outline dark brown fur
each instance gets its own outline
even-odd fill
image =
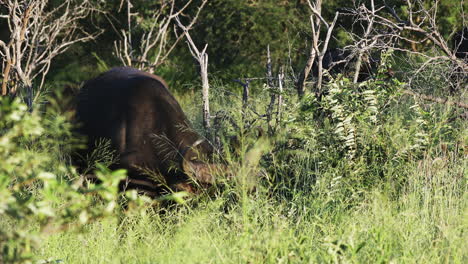
[[[468,62],[468,27],[465,27],[464,29],[456,33],[453,38],[453,43],[456,57],[457,57],[466,61],[464,62]]]
[[[93,150],[96,141],[102,138],[111,140],[112,149],[116,152],[119,161],[112,168],[123,168],[128,170],[129,177],[126,182],[122,183],[122,189],[129,188],[140,189],[153,196],[161,194],[162,188],[158,187],[158,182],[147,174],[160,174],[169,187],[180,190],[193,191],[193,186],[189,183],[194,179],[203,184],[214,182],[210,170],[211,166],[201,161],[200,155],[210,156],[213,150],[210,144],[202,139],[191,127],[179,104],[169,91],[166,83],[160,77],[131,68],[124,67],[112,69],[87,82],[78,95],[77,112],[77,119],[80,124],[79,132],[88,137],[88,153]]]

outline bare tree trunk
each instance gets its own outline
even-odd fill
[[[321,15],[321,10],[322,0],[316,0],[313,5],[310,0],[308,0],[308,4],[311,11],[312,11],[312,15],[310,16],[310,20],[312,32],[312,43],[311,48],[308,59],[306,65],[304,69],[301,73],[298,81],[296,85],[297,92],[300,98],[304,95],[305,91],[305,84],[308,77],[313,66],[315,59],[317,59],[318,74],[318,78],[315,93],[318,99],[322,93],[323,69],[323,58],[327,50],[332,31],[334,27],[338,17],[339,12],[336,12],[335,17],[331,25],[329,25],[326,21]],[[327,33],[325,41],[323,43],[320,43],[320,30],[323,23],[327,28]],[[322,46],[320,51],[319,46]]]
[[[246,79],[245,82],[245,83],[240,82],[243,87],[242,100],[243,104],[242,111],[242,121],[244,124],[245,125],[246,116],[247,112],[248,101],[249,95],[249,86],[250,80]]]
[[[206,46],[201,55],[200,65],[201,69],[202,90],[203,112],[203,122],[204,128],[208,130],[210,127],[210,117],[209,96],[209,91],[208,70],[208,54],[204,52],[206,50]]]
[[[304,96],[305,92],[305,84],[308,77],[312,68],[314,61],[316,57],[316,52],[312,44],[311,46],[309,56],[306,64],[303,71],[301,72],[298,80],[296,86],[298,96],[301,98]]]
[[[323,66],[323,58],[328,48],[329,42],[335,25],[338,18],[339,13],[336,11],[334,19],[331,25],[330,25],[322,18],[318,12],[314,11],[315,15],[319,17],[322,22],[324,23],[327,28],[327,34],[322,46],[322,51],[319,50],[319,33],[315,33],[315,27],[314,23],[313,16],[310,17],[313,34],[314,37],[313,42],[314,47],[313,47],[318,55],[317,61],[318,67],[318,77],[316,89],[315,94],[316,92],[316,97],[320,100],[322,94]]]
[[[314,47],[318,45],[317,42],[320,36],[320,28],[321,10],[322,0],[316,0],[313,5],[310,0],[308,0],[309,7],[316,16],[315,19],[316,19],[315,23],[313,20],[313,16],[310,17],[311,21],[312,29],[312,42],[310,51],[308,59],[305,66],[303,70],[300,74],[299,78],[296,84],[296,87],[299,98],[303,97],[305,93],[305,85],[308,77],[312,69],[315,60],[317,55],[317,49]],[[316,24],[317,28],[314,27]]]
[[[3,72],[2,89],[2,94],[0,95],[4,96],[7,95],[7,85],[10,80],[9,81],[10,76],[10,72],[11,66],[13,63],[9,57],[9,54],[6,59],[7,59],[5,68]]]
[[[203,50],[199,51],[188,32],[189,28],[185,27],[180,21],[177,16],[175,19],[179,27],[183,30],[188,42],[189,49],[192,55],[198,62],[200,66],[200,70],[202,85],[202,90],[203,112],[203,122],[204,128],[208,131],[210,128],[210,121],[211,115],[210,117],[209,100],[209,90],[208,67],[208,55],[206,51],[208,44],[206,44]],[[207,1],[205,0],[204,3]]]
[[[246,80],[245,84],[242,85],[243,87],[242,99],[243,103],[243,108],[245,109],[247,107],[249,95],[249,80]]]
[[[266,116],[267,114],[267,119],[268,129],[269,133],[272,133],[272,127],[270,123],[272,119],[272,114],[275,101],[276,97],[275,93],[273,91],[273,78],[272,71],[271,58],[269,46],[268,44],[267,49],[267,62],[266,66],[267,70],[267,85],[270,92],[270,102],[267,109]]]
[[[283,97],[282,98],[283,88],[284,72],[283,68],[281,68],[281,72],[278,75],[278,85],[279,93],[278,97],[277,114],[276,122],[275,127],[278,127],[281,121],[282,117],[282,113]]]
[[[354,84],[358,82],[362,61],[363,49],[367,47],[368,45],[367,41],[370,34],[373,28],[375,12],[375,9],[374,0],[371,0],[371,16],[368,22],[368,25],[366,31],[364,35],[363,42],[359,48],[355,70],[355,74],[353,80]]]

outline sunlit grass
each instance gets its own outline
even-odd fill
[[[359,151],[354,159],[341,154],[339,142],[334,141],[333,124],[306,119],[306,123],[288,123],[268,140],[250,135],[245,131],[239,135],[240,148],[231,152],[225,150],[235,178],[220,188],[192,197],[182,204],[133,207],[120,218],[121,213],[116,209],[115,215],[87,224],[81,229],[70,228],[63,232],[51,232],[35,252],[36,258],[51,263],[468,263],[468,196],[466,146],[467,139],[466,124],[458,120],[448,123],[452,109],[434,107],[426,112],[409,99],[393,104],[378,123],[355,122],[359,137]],[[181,96],[180,101],[193,124],[202,124],[198,101],[190,96]],[[212,110],[221,109],[232,112],[238,123],[241,116],[236,112],[240,105],[238,101],[215,97]],[[296,118],[297,106],[285,111],[285,118]],[[15,225],[0,219],[0,227],[11,228]],[[267,105],[259,103],[256,107],[259,112]],[[290,134],[291,130],[297,132],[298,142]],[[256,182],[256,187],[252,189],[251,182]],[[196,126],[197,131],[203,131],[202,127]],[[268,95],[262,99],[268,103]],[[30,229],[37,228],[32,222]],[[423,136],[415,137],[418,132]]]
[[[466,263],[468,256],[466,233],[468,224],[465,164],[459,160],[455,163],[447,164],[450,169],[433,166],[434,160],[427,159],[415,164],[414,168],[409,168],[412,181],[400,198],[392,199],[385,192],[385,188],[376,188],[364,193],[360,202],[347,203],[342,197],[329,193],[305,195],[283,202],[270,199],[266,190],[256,192],[234,203],[222,197],[215,199],[203,198],[195,204],[180,207],[163,214],[150,210],[130,214],[123,221],[124,229],[118,228],[117,219],[110,219],[89,225],[82,234],[70,232],[52,235],[38,253],[43,259],[62,260],[66,263],[279,263],[309,263],[338,262],[367,263],[383,262],[406,263]],[[333,202],[334,197],[340,199],[337,204]]]

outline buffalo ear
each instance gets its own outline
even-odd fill
[[[185,174],[201,183],[206,183],[213,184],[215,181],[213,175],[212,175],[215,171],[215,165],[211,164],[207,164],[199,159],[197,153],[193,149],[189,149],[183,157],[182,162],[182,169]]]

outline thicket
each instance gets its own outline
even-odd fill
[[[424,41],[404,47],[422,53],[410,56],[399,50],[388,49],[380,55],[379,66],[372,78],[356,83],[350,74],[326,75],[320,96],[315,92],[316,77],[309,78],[306,96],[298,99],[294,74],[302,69],[307,60],[311,43],[307,1],[208,1],[190,34],[196,43],[209,43],[211,106],[216,121],[212,132],[202,128],[201,97],[198,83],[193,79],[199,74],[183,40],[156,72],[168,79],[180,102],[196,129],[223,147],[223,159],[236,171],[235,180],[212,188],[197,196],[176,193],[150,201],[133,193],[119,194],[116,187],[126,172],[109,170],[95,161],[105,161],[109,154],[98,150],[90,164],[102,183],[86,185],[71,164],[70,154],[82,145],[83,139],[73,134],[71,113],[60,113],[66,100],[59,96],[41,96],[33,108],[16,98],[0,97],[0,262],[84,263],[135,262],[245,262],[254,263],[355,262],[441,262],[464,263],[468,260],[466,238],[467,220],[467,137],[466,108],[460,107],[466,95],[466,72],[449,62],[425,65],[426,57],[439,54]],[[81,21],[85,27],[105,28],[104,32],[94,41],[75,45],[56,59],[45,84],[51,93],[66,83],[75,87],[82,81],[119,63],[111,48],[120,31],[128,26],[124,1],[97,2],[103,11]],[[465,2],[443,0],[438,8],[439,30],[447,40],[462,23],[459,14]],[[133,1],[135,40],[148,28],[152,9],[156,4],[145,1]],[[364,33],[362,27],[354,30],[351,16],[343,16],[329,47],[342,47],[352,42],[346,32]],[[350,1],[323,1],[322,12],[325,21],[331,21],[336,10],[347,10]],[[267,59],[266,45],[270,45],[273,74],[264,78]],[[399,12],[406,8],[401,1],[387,1]],[[238,82],[251,90],[246,98]],[[233,137],[238,138],[235,147],[226,143]],[[404,31],[403,38],[420,37]],[[255,132],[259,129],[265,135],[259,140]],[[50,1],[50,9],[61,1]],[[197,10],[188,9],[188,14],[193,16]],[[0,29],[0,39],[7,39]],[[430,95],[422,98],[420,92]]]
[[[187,197],[177,194],[160,199],[178,200],[181,204],[164,205],[157,201],[143,201],[122,211],[117,202],[116,184],[123,177],[121,172],[112,173],[103,169],[98,174],[105,184],[80,187],[74,180],[78,177],[68,163],[68,122],[58,115],[28,113],[26,105],[7,101],[2,104],[2,132],[2,159],[12,166],[2,167],[2,261],[25,261],[36,259],[51,261],[102,263],[119,261],[140,262],[177,262],[188,257],[194,262],[214,260],[233,262],[275,262],[279,260],[298,263],[306,261],[319,262],[418,261],[463,263],[467,257],[463,230],[467,227],[466,216],[466,153],[467,131],[466,122],[458,117],[460,110],[450,106],[429,104],[401,93],[405,84],[381,74],[378,78],[357,84],[345,78],[327,84],[329,92],[320,102],[311,94],[295,105],[295,87],[290,83],[285,86],[284,99],[291,107],[285,109],[274,136],[259,142],[255,136],[239,133],[227,119],[223,126],[225,136],[238,135],[240,145],[225,156],[235,169],[238,181],[228,182],[221,188],[217,187],[197,196]],[[214,108],[231,112],[233,120],[239,125],[256,118],[256,113],[268,107],[268,94],[253,95],[246,115],[240,115],[237,110],[243,103],[239,96],[229,94],[224,97],[213,97]],[[179,95],[180,100],[187,113],[199,112],[200,103],[191,96]],[[201,114],[188,116],[196,124],[201,124]],[[252,193],[246,185],[253,180],[257,184]],[[224,93],[225,86],[219,84],[212,88]],[[266,130],[266,122],[256,122]]]

